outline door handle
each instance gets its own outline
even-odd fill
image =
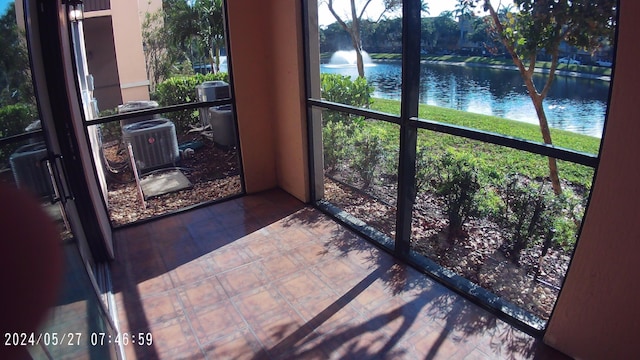
[[[62,155],[58,154],[52,154],[40,161],[45,164],[53,185],[53,192],[49,194],[51,204],[54,204],[60,201],[64,205],[69,200],[74,200],[66,169]]]

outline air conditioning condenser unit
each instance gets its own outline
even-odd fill
[[[169,120],[164,118],[147,120],[123,126],[123,140],[125,144],[131,144],[134,157],[137,168],[140,173],[146,172],[175,164],[180,160],[175,125]]]

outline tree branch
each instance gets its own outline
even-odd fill
[[[351,30],[335,11],[333,7],[333,0],[328,0],[328,6],[329,10],[332,14],[336,20],[341,26],[344,30],[351,34]]]
[[[546,96],[550,90],[552,83],[554,79],[558,63],[558,53],[559,52],[555,51],[552,54],[552,61],[548,76],[544,86],[540,94],[542,98],[546,98]]]

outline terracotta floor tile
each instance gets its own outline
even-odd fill
[[[216,234],[220,234],[224,231],[224,227],[222,226],[216,221],[212,218],[204,219],[197,222],[187,223],[186,227],[189,233],[193,239],[195,241],[211,239],[215,238]]]
[[[228,336],[229,333],[236,332],[247,328],[246,324],[241,316],[230,301],[219,301],[215,306],[189,312],[188,316],[190,320],[196,336],[201,344],[214,342],[212,341]]]
[[[386,290],[384,285],[380,281],[376,281],[368,286],[361,292],[357,295],[353,302],[354,306],[358,309],[361,309],[362,313],[369,312],[375,310],[388,301],[392,298],[390,293]]]
[[[265,285],[269,283],[269,279],[263,266],[260,262],[253,262],[216,275],[223,287],[229,297],[233,297]]]
[[[322,347],[322,338],[318,337],[304,338],[300,343],[293,345],[288,351],[283,354],[279,354],[275,357],[279,359],[322,360],[330,359],[330,355],[326,353]]]
[[[216,273],[221,273],[249,263],[251,259],[249,255],[245,254],[244,250],[239,246],[225,246],[208,255],[208,260],[212,269]]]
[[[450,331],[444,328],[438,328],[431,330],[426,330],[420,333],[415,334],[407,340],[413,347],[417,353],[427,358],[442,359],[458,358],[462,359],[470,353],[474,351],[474,348],[470,348],[451,338]]]
[[[182,316],[172,320],[152,325],[150,325],[149,330],[152,334],[153,338],[153,345],[156,352],[160,358],[167,359],[173,359],[200,355],[201,351],[197,345],[195,337],[190,328],[186,316]]]
[[[292,255],[305,262],[307,266],[311,266],[316,265],[322,262],[327,260],[336,258],[338,256],[337,253],[331,252],[330,248],[316,243],[311,243],[303,245],[297,247],[291,251]]]
[[[480,350],[479,349],[475,349],[468,354],[468,355],[463,358],[463,360],[491,360],[495,359]]]
[[[161,258],[167,270],[170,271],[180,266],[188,263],[208,253],[199,249],[194,243],[189,242],[187,243],[176,243],[164,247],[160,255]]]
[[[273,286],[262,286],[243,293],[231,299],[236,305],[245,319],[249,321],[256,319],[268,319],[272,314],[292,310],[289,304],[278,292]]]
[[[367,328],[366,324],[360,324],[356,326],[345,328],[339,328],[327,335],[326,340],[323,344],[324,351],[330,354],[331,359],[373,359],[382,358],[382,351],[385,350],[384,353],[390,352],[396,344],[391,342],[389,338],[383,333],[373,329]]]
[[[259,261],[263,266],[268,276],[270,281],[275,281],[283,277],[305,269],[305,266],[298,261],[293,257],[289,256],[285,254],[278,254],[263,259]]]
[[[291,250],[301,246],[314,243],[313,236],[307,232],[301,229],[297,228],[286,228],[278,233],[277,235],[280,239],[280,242],[278,244],[279,248],[286,250]]]
[[[327,297],[332,296],[337,297],[334,292],[313,273],[307,270],[301,270],[301,271],[281,279],[274,284],[278,289],[279,292],[291,303],[305,302],[309,299],[320,297]]]
[[[271,313],[268,318],[262,318],[260,317],[247,320],[249,325],[258,339],[266,350],[272,354],[281,354],[287,351],[296,343],[297,343],[312,332],[304,327],[304,320],[291,309],[282,309]]]
[[[307,207],[282,191],[270,191],[221,203],[115,232],[117,259],[112,265],[115,296],[121,330],[152,331],[154,346],[145,349],[129,347],[125,349],[131,359],[370,359],[447,359],[566,358],[532,337],[506,324],[412,268],[400,262],[313,208]],[[71,305],[66,311],[84,311]]]
[[[343,293],[348,291],[360,282],[367,274],[363,271],[359,271],[356,267],[351,265],[346,261],[340,258],[336,259],[331,259],[313,267],[312,270],[316,274],[328,285],[339,293]]]
[[[219,302],[227,300],[227,296],[222,285],[221,285],[216,277],[212,277],[184,286],[178,290],[178,295],[186,310],[190,312],[214,306],[216,306]]]
[[[310,298],[303,302],[294,304],[295,308],[302,316],[305,320],[308,327],[312,328],[317,334],[325,334],[333,332],[336,328],[347,328],[353,326],[359,323],[362,317],[359,312],[354,309],[350,304],[339,300],[338,296],[334,297],[323,296],[323,297]]]
[[[213,276],[213,272],[207,258],[201,257],[177,266],[169,272],[172,280],[176,287],[187,285],[206,279]]]
[[[262,225],[258,221],[254,219],[248,219],[247,221],[237,225],[225,227],[225,233],[228,240],[234,242],[242,240],[246,236],[251,234],[261,229]]]
[[[268,359],[266,351],[262,349],[261,344],[249,330],[245,329],[239,331],[227,333],[226,337],[215,340],[205,345],[204,350],[206,355],[209,359],[222,360],[243,360]]]
[[[251,260],[256,260],[267,257],[280,254],[280,250],[272,240],[272,236],[266,235],[260,232],[255,232],[244,237],[244,250]]]
[[[168,273],[164,273],[145,280],[140,280],[137,285],[138,292],[142,297],[155,294],[163,293],[170,290],[174,288],[174,286],[170,276]]]
[[[141,306],[143,307],[146,320],[148,324],[153,324],[170,320],[178,317],[184,315],[184,311],[180,302],[176,294],[172,293],[166,293],[164,294],[150,296],[140,299]]]
[[[215,214],[213,210],[217,205],[215,206],[205,207],[191,210],[176,215],[177,219],[185,225],[188,225],[205,221],[209,221],[213,219]]]

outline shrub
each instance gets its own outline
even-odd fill
[[[37,119],[38,115],[37,110],[34,105],[20,103],[1,107],[0,108],[0,138],[3,138],[23,133],[28,125]],[[9,162],[10,154],[18,148],[20,144],[12,143],[0,147],[0,168]]]
[[[479,162],[467,153],[450,150],[436,162],[437,175],[435,181],[435,187],[436,193],[444,198],[447,215],[449,223],[449,240],[451,241],[462,233],[462,227],[469,217],[474,216],[480,213],[480,203],[477,195],[481,187],[480,178],[481,167]]]
[[[562,194],[556,197],[555,201],[556,203],[557,213],[553,223],[553,231],[554,235],[552,239],[552,244],[556,247],[564,249],[566,251],[570,251],[574,248],[587,200],[586,197],[574,193],[569,187],[565,187]]]
[[[369,188],[373,182],[376,174],[384,156],[384,149],[383,142],[380,136],[367,128],[358,133],[355,143],[355,152],[353,160],[353,167],[360,176],[363,182],[363,189]]]
[[[349,148],[352,146],[349,141],[347,126],[342,122],[326,122],[323,128],[323,144],[324,166],[324,170],[331,173],[337,170],[339,164],[343,162],[349,152]]]
[[[436,160],[436,156],[431,152],[432,150],[426,146],[417,147],[416,158],[416,171],[415,175],[416,183],[416,194],[431,188],[431,182],[435,180],[437,167]]]
[[[354,80],[347,76],[336,74],[321,74],[321,95],[324,100],[359,107],[368,107],[371,103],[371,95],[373,91],[373,87],[369,86],[366,79],[358,77]],[[364,119],[361,117],[350,117],[346,114],[333,111],[325,111],[322,119],[328,122],[347,121],[351,120],[361,124]]]
[[[19,104],[9,105],[0,108],[0,137],[6,137],[19,134],[25,132],[25,128],[32,122],[37,119],[38,115],[36,108],[34,106],[20,103]]]
[[[161,106],[166,106],[193,102],[197,101],[196,86],[206,81],[210,81],[219,80],[228,82],[228,74],[219,72],[214,74],[197,74],[189,76],[178,76],[170,78],[157,85],[153,98],[156,99]],[[190,129],[190,125],[197,125],[199,121],[198,116],[198,112],[193,110],[180,111],[172,112],[166,115],[175,124],[177,133],[182,133]]]
[[[379,137],[374,140],[363,138],[360,133],[364,124],[364,118],[347,114],[338,111],[324,110],[323,115],[323,134],[324,170],[331,172],[337,170],[339,164],[346,160],[354,160],[354,163],[367,188],[373,179],[373,170],[369,169],[372,161],[376,162],[376,168],[382,159],[377,155],[371,154],[382,147],[382,141]],[[350,77],[337,74],[321,74],[321,84],[322,98],[328,101],[336,102],[357,107],[368,107],[371,102],[372,87],[368,86],[366,79],[360,77],[352,81]],[[353,138],[360,142],[358,146],[363,147],[364,154],[358,151],[359,155],[357,160],[354,151],[354,142]],[[377,142],[374,144],[370,141]]]
[[[519,264],[520,255],[523,250],[541,242],[548,237],[553,236],[554,226],[562,212],[565,199],[554,195],[549,185],[544,181],[539,183],[517,174],[510,174],[507,179],[503,190],[504,208],[502,221],[507,233],[507,238],[503,244],[502,249],[506,257],[516,264]]]
[[[121,139],[122,135],[120,123],[119,121],[113,121],[99,125],[103,141],[107,142]],[[108,109],[100,110],[99,117],[104,117],[113,115],[118,114],[117,108],[112,108]]]

